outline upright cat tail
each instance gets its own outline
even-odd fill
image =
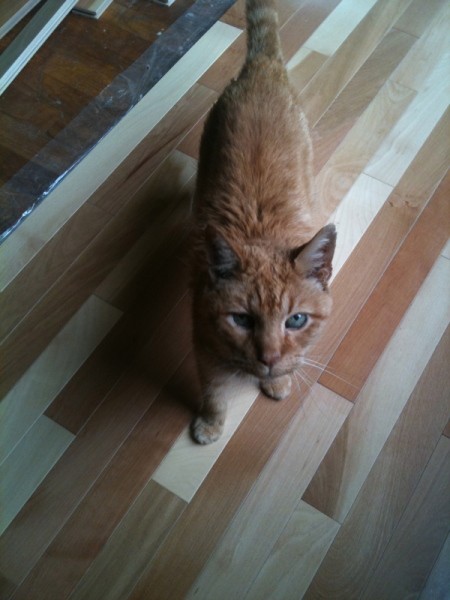
[[[274,0],[246,0],[247,38],[247,60],[250,61],[258,56],[263,55],[269,58],[283,62],[283,58],[281,50],[281,46],[278,29],[278,16]]]

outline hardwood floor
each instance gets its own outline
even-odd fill
[[[286,61],[312,125],[318,200],[339,231],[332,287],[335,306],[328,328],[311,354],[323,366],[307,370],[289,398],[279,403],[268,400],[247,379],[229,379],[230,413],[224,438],[207,448],[193,444],[187,430],[199,394],[191,348],[186,236],[198,154],[198,143],[204,116],[230,77],[238,72],[245,48],[243,2],[239,0],[222,18],[62,182],[0,248],[2,256],[1,485],[0,595],[3,600],[119,600],[244,599],[443,600],[450,597],[448,566],[450,519],[450,202],[450,46],[449,37],[450,5],[447,0],[280,0],[281,32]]]

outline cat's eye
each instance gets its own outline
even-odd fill
[[[298,313],[289,317],[285,322],[285,327],[288,329],[299,329],[303,328],[306,324],[308,319],[307,315],[302,313]]]
[[[254,321],[253,317],[250,315],[246,313],[232,313],[232,315],[231,316],[235,324],[242,328],[246,329],[250,329],[253,327]]]

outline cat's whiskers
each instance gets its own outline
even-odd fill
[[[356,386],[346,379],[339,375],[334,371],[324,364],[305,357],[303,357],[303,365],[320,370],[327,373],[333,377],[345,383],[351,387],[357,389],[357,386]]]

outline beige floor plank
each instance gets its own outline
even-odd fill
[[[450,74],[450,44],[448,40],[448,32],[450,28],[450,7],[448,3],[441,0],[440,4],[435,12],[434,17],[429,24],[427,29],[412,49],[393,74],[392,79],[399,83],[417,91],[420,91],[426,88],[430,73],[442,57],[446,58],[447,68],[447,73]],[[433,14],[432,7],[429,13]]]
[[[382,207],[392,191],[391,186],[361,174],[330,218],[330,222],[336,225],[339,235],[333,262],[333,278],[336,276]]]
[[[304,497],[305,500],[335,520],[342,522],[347,515],[376,459],[441,337],[450,319],[450,296],[448,292],[450,265],[447,260],[440,257],[424,282],[366,382],[351,414],[314,477]],[[330,477],[328,485],[328,495],[322,494],[324,477]],[[434,303],[432,298],[442,298],[442,303]],[[428,327],[424,330],[421,324],[426,321]],[[415,343],[420,335],[421,345]],[[430,313],[430,302],[435,307]]]
[[[142,571],[151,559],[185,507],[185,503],[177,497],[159,486],[154,481],[150,481],[139,495],[94,562],[71,595],[69,600],[96,600],[103,598],[110,600],[125,600],[137,582]]]
[[[244,378],[232,377],[224,392],[229,402],[229,408],[225,430],[221,438],[215,443],[205,447],[194,443],[187,427],[170,450],[152,477],[155,481],[185,501],[190,502],[234,433],[242,421],[258,395],[259,391],[255,383]]]
[[[342,0],[329,16],[314,32],[308,39],[305,44],[309,49],[327,56],[333,55],[376,3],[377,0]]]
[[[364,170],[364,172],[380,180],[395,186],[442,116],[448,108],[450,101],[450,70],[448,58],[443,57],[434,68],[429,77],[424,90],[420,91],[386,137]]]
[[[296,600],[302,598],[339,529],[339,524],[313,508],[304,502],[300,501],[279,538],[271,553],[246,596],[244,600],[260,600],[265,597],[274,600]]]
[[[140,421],[117,451],[111,461],[103,471],[46,549],[41,557],[14,594],[16,600],[28,600],[31,596],[35,600],[46,600],[68,597],[92,563],[128,510],[147,483],[149,478],[190,416],[189,412],[178,400],[174,400],[169,391],[164,390],[151,405]],[[123,387],[120,391],[122,402],[126,403],[130,392]],[[143,396],[148,394],[150,386],[142,387]],[[165,500],[170,500],[168,493]],[[97,507],[101,507],[100,514]]]
[[[79,310],[4,398],[0,405],[0,419],[2,430],[0,450],[0,462],[4,459],[38,418],[46,409],[58,393],[70,379],[121,316],[120,312],[93,295]]]
[[[315,386],[292,422],[283,440],[247,497],[191,589],[188,598],[204,599],[213,597],[218,600],[233,597],[244,597],[254,579],[264,564],[321,460],[349,413],[351,404],[320,386]]]
[[[450,375],[447,364],[450,347],[450,329],[448,328],[433,354],[365,482],[352,509],[345,520],[315,578],[307,598],[327,597],[345,600],[349,598],[361,598],[365,588],[388,544],[441,436],[442,427],[450,410]],[[321,484],[314,487],[315,493],[326,497],[333,482],[333,475],[323,471]],[[308,500],[316,502],[311,495]],[[392,593],[391,598],[398,597]]]
[[[108,135],[104,137],[73,171],[69,173],[46,199],[26,220],[17,231],[10,235],[1,246],[1,288],[3,289],[32,258],[36,253],[59,229],[127,156],[133,149],[182,97],[196,82],[203,73],[237,37],[241,31],[218,21],[176,64],[119,123]]]
[[[420,595],[420,600],[444,600],[450,589],[450,570],[448,566],[450,563],[450,534],[449,534],[434,565],[431,573]]]
[[[383,141],[415,96],[416,92],[388,80],[334,152],[316,177],[316,188],[322,211],[327,218],[337,207],[344,196],[349,190]]]
[[[1,535],[29,498],[48,472],[64,452],[74,438],[72,434],[46,417],[41,415],[25,435],[21,441],[3,462],[0,466],[0,478],[1,482],[0,493],[0,533]]]
[[[372,53],[387,32],[412,0],[378,0],[331,57],[326,62],[316,75],[300,93],[300,99],[302,106],[311,125],[315,124],[334,100]],[[308,40],[305,45],[309,47]]]
[[[394,598],[418,598],[449,531],[450,515],[450,439],[442,436],[427,467],[379,564],[368,587],[361,598],[365,600],[390,600]]]
[[[413,0],[410,6],[409,6],[395,24],[395,28],[420,38],[434,17],[435,14],[447,0],[429,0],[425,3],[421,0]]]

